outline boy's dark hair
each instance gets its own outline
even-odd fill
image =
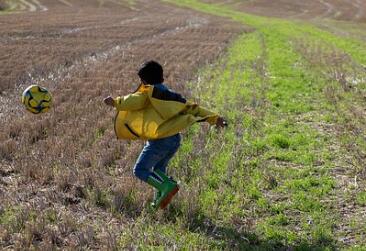
[[[153,85],[163,83],[164,80],[163,75],[163,69],[161,65],[157,62],[152,60],[146,62],[142,64],[138,71],[138,75],[140,78],[142,80],[148,84]]]

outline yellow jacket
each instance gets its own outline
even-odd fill
[[[212,125],[216,123],[218,115],[203,108],[187,101],[179,94],[170,91],[157,88],[152,85],[141,85],[136,92],[123,97],[117,97],[114,101],[114,106],[117,110],[117,114],[115,118],[115,131],[117,138],[122,139],[136,140],[138,139],[147,140],[163,138],[177,134],[191,125],[196,122],[202,122],[206,121]]]

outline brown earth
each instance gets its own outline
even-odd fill
[[[137,87],[136,69],[144,60],[155,59],[164,65],[167,85],[189,97],[195,97],[184,84],[194,75],[198,68],[211,62],[220,55],[235,36],[250,29],[222,19],[148,0],[137,1],[132,7],[122,1],[43,0],[38,2],[48,10],[38,9],[32,12],[22,12],[0,16],[0,128],[0,211],[10,208],[22,213],[15,214],[18,224],[12,229],[0,227],[0,249],[28,248],[35,246],[47,248],[54,246],[61,248],[87,245],[93,248],[109,246],[114,240],[112,235],[120,230],[138,214],[150,193],[144,192],[145,186],[132,177],[132,167],[141,147],[141,142],[126,143],[115,140],[112,123],[114,111],[103,105],[102,98],[110,94],[114,96],[126,94]],[[49,88],[54,98],[54,108],[51,112],[37,116],[26,112],[19,101],[22,90],[33,82]],[[54,212],[58,220],[51,228],[45,222],[28,223],[31,214],[47,215]],[[144,188],[136,190],[141,206],[123,202],[134,186]],[[106,205],[103,199],[106,191],[114,196],[114,205]],[[95,222],[101,222],[102,229],[97,233],[90,227]],[[125,212],[117,217],[105,207],[112,207],[118,212]]]

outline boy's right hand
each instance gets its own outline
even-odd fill
[[[107,97],[103,99],[105,100],[103,100],[106,105],[110,106],[114,106],[114,99],[110,96]]]

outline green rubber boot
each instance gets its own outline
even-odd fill
[[[149,184],[156,188],[158,190],[157,195],[157,197],[151,205],[155,208],[161,207],[159,208],[164,209],[170,202],[174,195],[178,192],[179,188],[176,182],[171,179],[162,172],[160,171],[154,173],[157,175],[163,181],[161,181],[153,176],[149,176],[147,182]]]
[[[172,179],[172,177],[167,176],[165,173],[160,170],[154,170],[155,175],[157,175],[161,180],[166,181],[170,181],[176,183],[178,183]]]

